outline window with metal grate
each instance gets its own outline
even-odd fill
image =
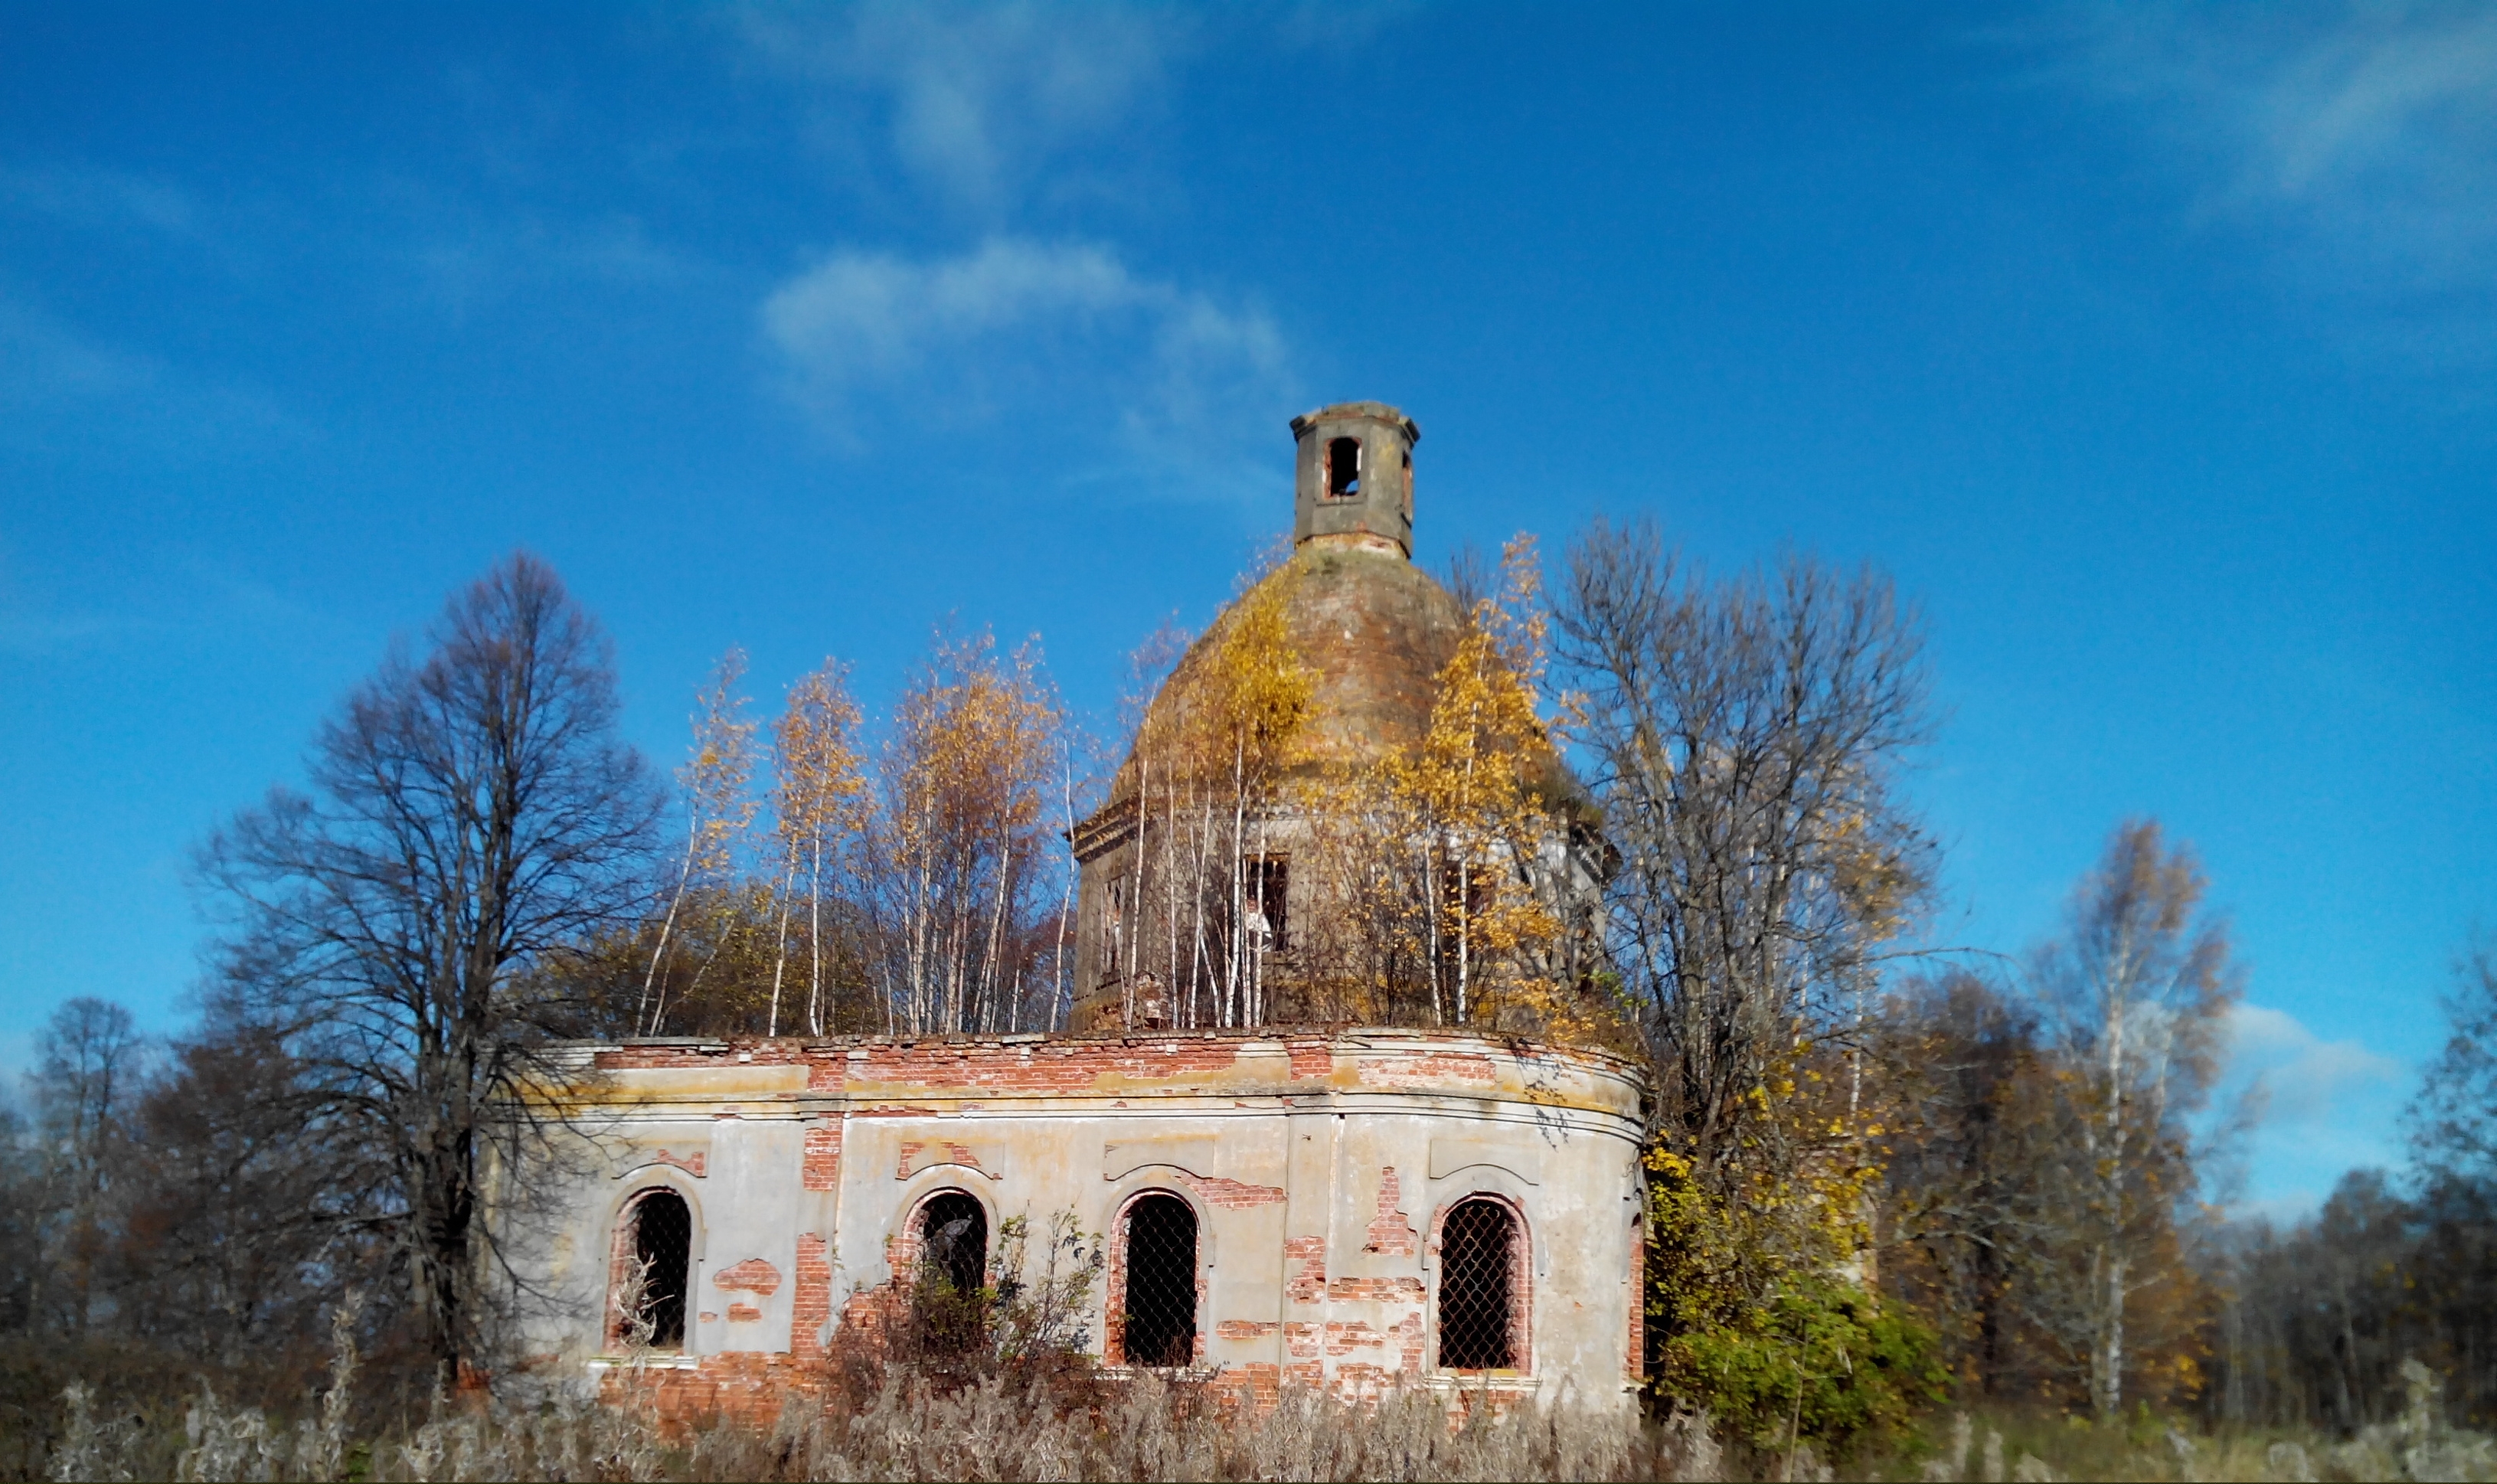
[[[1134,1202],[1126,1216],[1124,1304],[1121,1350],[1127,1365],[1181,1368],[1193,1363],[1196,1330],[1197,1223],[1194,1212],[1184,1200],[1165,1194],[1149,1194]]]
[[[1442,1226],[1438,1324],[1438,1364],[1441,1370],[1509,1370],[1517,1366],[1513,1328],[1514,1271],[1518,1234],[1514,1214],[1497,1201],[1473,1197],[1452,1208]]]
[[[944,1191],[931,1197],[921,1209],[919,1269],[914,1285],[913,1306],[919,1342],[932,1352],[954,1353],[974,1348],[983,1334],[982,1290],[985,1286],[987,1232],[985,1211],[976,1199],[962,1191]]]
[[[673,1191],[658,1188],[639,1198],[632,1211],[632,1244],[635,1256],[647,1265],[642,1297],[643,1309],[652,1326],[651,1344],[655,1347],[681,1347],[684,1342],[691,1225],[690,1211],[684,1199]]]

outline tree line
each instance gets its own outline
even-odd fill
[[[1071,995],[1072,829],[1105,797],[1136,811],[1138,929],[1119,949],[1153,968],[1171,1024],[1227,1026],[1345,1019],[1473,1026],[1611,1044],[1650,1068],[1648,1370],[1660,1404],[1698,1404],[1757,1440],[1878,1437],[1954,1390],[2108,1416],[2140,1405],[2349,1429],[2386,1414],[2404,1359],[2438,1367],[2464,1416],[2497,1404],[2497,1315],[2485,1236],[2497,1161],[2497,978],[2476,958],[2453,1003],[2453,1039],[2416,1105],[2417,1171],[2353,1176],[2313,1221],[2282,1230],[2222,1219],[2213,1176],[2236,1121],[2214,1102],[2243,975],[2193,851],[2147,819],[2117,826],[2051,938],[2015,957],[1948,952],[1931,942],[1940,857],[1907,784],[1935,725],[1921,618],[1884,576],[1798,556],[1718,574],[1678,553],[1652,525],[1596,522],[1571,540],[1548,587],[1531,542],[1462,582],[1470,623],[1419,741],[1356,769],[1309,748],[1310,681],[1281,630],[1290,564],[1256,571],[1209,633],[1149,644],[1137,673],[1171,704],[1132,708],[1116,750],[1087,742],[1031,645],[941,635],[873,725],[831,659],[758,718],[734,650],[700,690],[675,787],[620,738],[613,646],[547,565],[522,554],[455,595],[419,643],[397,647],[315,733],[303,777],[212,831],[194,861],[202,900],[219,915],[192,1029],[153,1041],[109,1001],[77,999],[55,1015],[0,1153],[0,1326],[71,1342],[25,1375],[71,1354],[208,1369],[277,1396],[319,1363],[332,1313],[351,1304],[379,1365],[451,1386],[493,1361],[501,1308],[490,1171],[562,1158],[566,1130],[534,1123],[513,1093],[549,1070],[553,1044],[578,1036],[993,1032],[1062,1027]],[[1285,799],[1317,821],[1300,862],[1342,885],[1343,910],[1303,928],[1289,982],[1272,978],[1264,822]],[[1559,889],[1547,865],[1556,832],[1602,862],[1599,903]]]

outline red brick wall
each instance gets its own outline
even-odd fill
[[[825,1238],[815,1233],[803,1233],[798,1237],[790,1353],[801,1361],[819,1360],[826,1354],[822,1337],[831,1320],[831,1273]]]
[[[1639,1381],[1644,1380],[1644,1256],[1643,1234],[1634,1230],[1630,1238],[1628,1343],[1625,1365],[1625,1379]]]
[[[861,1036],[824,1042],[742,1037],[706,1045],[622,1045],[596,1050],[593,1064],[604,1070],[688,1068],[711,1065],[730,1056],[758,1066],[804,1066],[811,1092],[868,1091],[879,1086],[1039,1093],[1094,1090],[1108,1083],[1163,1084],[1242,1070],[1242,1053],[1254,1044],[1261,1052],[1249,1065],[1261,1082],[1271,1075],[1271,1049],[1280,1041],[1292,1082],[1323,1079],[1333,1074],[1341,1047],[1323,1035],[1260,1031],[1196,1031],[1020,1041],[974,1037],[904,1039]],[[1481,1053],[1450,1049],[1414,1056],[1360,1055],[1355,1062],[1364,1077],[1389,1085],[1440,1081],[1482,1084],[1498,1080],[1496,1062]],[[1601,1064],[1615,1059],[1575,1050],[1571,1056]]]
[[[802,1188],[811,1191],[830,1191],[838,1188],[842,1146],[842,1129],[838,1120],[826,1119],[809,1125],[805,1132],[802,1167]]]
[[[1401,1200],[1401,1184],[1396,1167],[1382,1167],[1375,1216],[1367,1229],[1364,1252],[1411,1257],[1416,1252],[1418,1238],[1407,1214],[1398,1207]]]

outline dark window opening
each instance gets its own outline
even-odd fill
[[[927,1351],[957,1354],[974,1348],[984,1332],[987,1240],[986,1213],[976,1199],[957,1190],[935,1194],[921,1208],[919,1268],[913,1290],[913,1311],[918,1342]]]
[[[1513,1338],[1513,1279],[1517,1236],[1515,1216],[1499,1202],[1477,1198],[1462,1202],[1449,1213],[1442,1229],[1438,1349],[1440,1370],[1508,1370],[1516,1367]]]
[[[1402,458],[1402,467],[1409,472],[1411,465],[1411,458],[1409,450],[1403,454]]]
[[[1360,494],[1360,443],[1354,438],[1336,438],[1328,444],[1328,493],[1331,498],[1348,498]]]
[[[654,1347],[681,1347],[684,1342],[691,1226],[690,1210],[682,1197],[670,1190],[656,1190],[641,1198],[632,1210],[632,1251],[643,1272],[639,1304],[640,1315],[650,1325],[649,1344]]]
[[[1287,948],[1287,913],[1288,878],[1287,864],[1283,859],[1266,858],[1246,861],[1244,900],[1248,926],[1253,941],[1262,937],[1262,947],[1280,953]]]
[[[1450,864],[1441,870],[1439,884],[1442,913],[1453,924],[1461,916],[1468,924],[1477,921],[1493,906],[1496,864],[1466,862],[1461,864]]]
[[[1144,1196],[1131,1207],[1127,1216],[1122,1353],[1127,1365],[1182,1368],[1193,1362],[1196,1328],[1197,1225],[1193,1209],[1175,1196],[1156,1194]]]
[[[1115,982],[1122,975],[1124,965],[1126,877],[1119,876],[1105,882],[1100,921],[1101,965],[1099,978],[1101,983]]]

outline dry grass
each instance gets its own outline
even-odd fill
[[[209,1392],[193,1401],[181,1437],[100,1424],[78,1392],[50,1471],[56,1479],[371,1480],[1441,1480],[1717,1478],[1720,1457],[1703,1425],[1647,1428],[1558,1411],[1451,1426],[1442,1397],[1393,1393],[1370,1406],[1353,1406],[1311,1395],[1291,1396],[1264,1416],[1235,1416],[1196,1388],[1149,1379],[1082,1387],[1073,1397],[999,1374],[957,1386],[893,1367],[867,1397],[787,1411],[770,1431],[722,1426],[689,1436],[668,1434],[645,1408],[572,1405],[448,1406],[401,1436],[357,1441],[332,1436],[322,1424],[335,1406],[282,1427],[253,1408],[225,1406]]]
[[[788,1408],[768,1430],[723,1424],[697,1433],[663,1427],[645,1386],[627,1377],[622,1405],[598,1405],[554,1396],[530,1405],[482,1396],[435,1405],[425,1422],[354,1437],[356,1357],[344,1315],[328,1382],[290,1422],[222,1401],[204,1381],[175,1425],[164,1411],[107,1410],[81,1383],[69,1386],[46,1471],[55,1480],[1424,1480],[1830,1479],[1808,1444],[1791,1455],[1721,1450],[1702,1418],[1651,1426],[1562,1408],[1453,1423],[1444,1393],[1390,1393],[1364,1405],[1298,1392],[1264,1414],[1244,1414],[1202,1387],[1156,1378],[1112,1379],[1086,1364],[1012,1365],[967,1371],[860,1360],[838,1370],[828,1397]],[[1868,1476],[1940,1484],[1980,1480],[2497,1480],[2497,1439],[2442,1426],[2431,1375],[2417,1367],[2405,1417],[2344,1441],[2276,1434],[2196,1437],[2155,1419],[2110,1428],[2036,1414],[1957,1415],[1921,1456],[1860,1462]]]
[[[2030,1413],[1957,1414],[1944,1428],[1937,1448],[1912,1474],[1902,1468],[1899,1474],[1939,1484],[1990,1479],[2038,1484],[2054,1480],[2156,1481],[2279,1481],[2283,1484],[2317,1484],[2321,1481],[2497,1480],[2497,1438],[2443,1426],[2429,1402],[2415,1390],[2413,1405],[2399,1422],[2367,1428],[2349,1439],[2280,1430],[2254,1430],[2218,1436],[2194,1435],[2165,1419],[2146,1416],[2128,1426],[2098,1426],[2084,1419]]]

